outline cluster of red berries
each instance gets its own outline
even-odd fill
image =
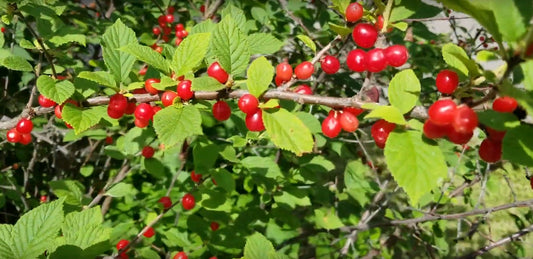
[[[238,106],[240,110],[246,114],[245,123],[247,128],[251,131],[256,131],[258,132],[264,130],[265,128],[262,117],[262,109],[259,108],[259,103],[258,99],[254,96],[250,94],[245,94],[239,98],[238,102]]]
[[[365,110],[361,109],[352,107],[345,107],[342,111],[332,110],[331,109],[329,113],[322,123],[322,130],[323,134],[330,138],[334,138],[340,134],[341,130],[352,133],[356,131],[359,125],[359,121],[357,117]]]
[[[276,66],[276,75],[274,79],[275,83],[278,87],[294,78],[294,77],[300,80],[305,80],[311,77],[315,71],[315,68],[313,63],[309,61],[304,61],[296,66],[293,71],[292,66],[286,61],[281,63]],[[326,55],[320,59],[320,61],[322,70],[327,74],[335,74],[340,68],[340,64],[339,59],[335,57],[330,55]],[[306,90],[307,91],[301,94],[313,94]],[[293,92],[298,92],[301,88],[300,89],[296,88]]]
[[[158,17],[158,26],[154,27],[152,31],[155,36],[160,36],[162,33],[162,40],[168,43],[170,39],[169,37],[172,31],[172,25],[175,20],[174,14],[175,8],[171,5],[167,10],[167,15],[162,15]],[[175,43],[177,47],[182,41],[184,37],[188,37],[188,33],[185,29],[183,24],[179,23],[180,24],[175,25],[174,29],[176,37]]]
[[[17,123],[16,127],[11,129],[7,131],[6,138],[7,136],[7,141],[11,143],[19,143],[25,145],[26,145],[32,142],[31,132],[33,128],[33,124],[31,120],[26,118],[23,118]]]

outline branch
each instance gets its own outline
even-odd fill
[[[522,201],[496,206],[489,208],[472,210],[467,212],[451,214],[447,214],[427,215],[423,217],[401,220],[392,220],[387,222],[372,224],[368,224],[361,226],[355,226],[350,229],[355,230],[365,230],[376,227],[387,226],[404,225],[408,225],[420,223],[429,221],[444,220],[453,220],[466,218],[466,217],[484,214],[489,214],[498,211],[505,210],[510,208],[523,207],[528,207],[533,205],[533,199]]]
[[[510,235],[491,244],[483,247],[482,248],[467,255],[458,258],[474,258],[487,252],[494,248],[504,245],[513,241],[517,241],[520,237],[525,235],[531,232],[533,232],[533,225],[530,225],[530,226]]]
[[[217,1],[210,6],[209,6],[208,10],[205,11],[204,16],[204,20],[208,19],[214,15],[218,9],[222,4],[225,1],[221,0],[217,0]],[[208,7],[206,6],[205,6],[206,8]]]
[[[453,20],[470,19],[474,19],[471,17],[456,17],[452,15],[453,16],[445,17],[441,17],[425,18],[409,19],[405,19],[402,21],[407,22],[416,22],[433,21],[448,20],[455,19]]]
[[[312,34],[310,30],[304,25],[301,19],[293,14],[287,7],[288,4],[286,0],[279,0],[280,3],[283,9],[288,15],[291,19],[292,19],[304,30],[307,35],[311,36]],[[320,47],[320,43],[317,42]]]

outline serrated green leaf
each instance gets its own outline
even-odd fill
[[[136,192],[135,187],[130,184],[121,182],[114,185],[107,191],[106,191],[105,195],[111,197],[123,197],[129,195],[134,195]]]
[[[248,69],[247,74],[248,77],[247,82],[248,91],[257,98],[264,93],[268,88],[271,82],[274,75],[274,67],[270,63],[265,57],[259,57],[253,61]]]
[[[63,221],[63,199],[58,200],[43,204],[23,215],[17,222],[13,228],[12,233],[12,245],[11,249],[15,258],[35,258],[42,254],[45,250],[53,245],[54,239],[57,236]]]
[[[238,28],[234,20],[230,16],[226,17],[218,24],[213,32],[212,39],[213,54],[215,55],[222,67],[228,74],[235,75],[245,71],[249,61],[250,57],[249,44],[244,33]]]
[[[254,33],[247,36],[247,40],[249,44],[250,48],[250,54],[262,54],[267,55],[272,54],[278,51],[282,47],[284,43],[273,36],[273,35],[265,33]]]
[[[390,82],[388,90],[389,96],[389,100],[392,106],[398,108],[401,113],[404,114],[410,111],[416,104],[420,95],[421,87],[420,83],[418,79],[412,69],[407,69],[400,72],[396,73]]]
[[[503,131],[512,128],[520,126],[520,122],[514,114],[510,113],[502,113],[492,110],[487,110],[477,113],[478,117],[480,123],[496,130]]]
[[[8,224],[0,224],[0,257],[5,258],[13,258],[14,256],[11,250],[12,244],[12,235],[11,235],[13,228],[13,226]]]
[[[157,69],[166,74],[170,73],[170,66],[166,60],[164,59],[162,55],[150,47],[141,45],[136,43],[132,43],[127,45],[120,48],[120,50],[134,56],[139,60],[146,63],[150,66]]]
[[[365,174],[371,169],[360,161],[350,161],[346,166],[344,173],[344,179],[346,188],[346,192],[354,199],[363,207],[367,205],[370,201],[372,196],[377,190],[371,185],[371,181],[366,179]]]
[[[193,72],[199,66],[206,55],[209,44],[209,41],[211,37],[211,33],[198,33],[189,36],[182,41],[173,56],[172,65],[174,69],[176,76],[180,76],[184,75],[189,72]]]
[[[334,208],[324,208],[320,209],[316,209],[314,210],[315,218],[315,222],[317,226],[317,227],[326,229],[330,230],[331,229],[336,229],[344,226],[344,225],[340,219],[336,214]]]
[[[445,61],[450,67],[454,68],[466,76],[475,77],[480,75],[479,69],[474,61],[469,58],[464,50],[460,47],[452,43],[448,43],[443,46],[442,51],[442,55]]]
[[[404,125],[407,123],[402,113],[397,107],[391,106],[386,106],[380,105],[376,107],[375,106],[373,110],[364,117],[365,119],[370,118],[378,118],[386,120],[386,121],[400,125]],[[367,109],[367,106],[363,108]]]
[[[0,65],[1,65],[11,70],[22,71],[33,71],[33,67],[32,66],[25,58],[18,56],[9,56],[0,60]]]
[[[421,131],[412,131],[396,132],[394,131],[390,133],[385,146],[385,158],[392,175],[399,186],[403,188],[409,198],[411,205],[415,206],[419,201],[422,196],[438,186],[439,181],[447,177],[448,169],[441,150],[438,146],[423,139]]]
[[[108,27],[103,35],[102,40],[103,56],[105,64],[114,76],[116,82],[125,82],[135,62],[135,56],[132,55],[119,50],[122,47],[132,43],[137,43],[137,39],[133,30],[129,28],[119,19],[111,26]]]
[[[214,29],[216,26],[216,24],[210,19],[209,19],[202,21],[202,22],[195,25],[191,30],[189,34],[191,36],[198,33],[211,33]]]
[[[72,96],[75,92],[75,88],[70,81],[64,80],[58,82],[50,77],[45,75],[41,75],[37,80],[36,85],[40,93],[46,97],[58,103],[62,103]]]
[[[95,207],[79,212],[72,212],[67,215],[61,227],[63,235],[65,239],[65,244],[74,245],[83,249],[88,248],[96,244],[109,240],[111,230],[102,225],[103,221],[100,207]]]
[[[63,120],[72,126],[76,134],[79,134],[84,131],[94,126],[99,123],[102,118],[107,115],[107,106],[97,106],[86,109],[79,108],[70,104],[64,106],[62,114]]]
[[[330,22],[328,22],[328,24],[331,29],[331,30],[340,35],[343,37],[344,37],[352,33],[352,31],[351,29],[347,27],[342,25],[338,25]]]
[[[240,31],[244,32],[248,31],[246,29],[246,18],[243,11],[240,9],[231,4],[229,4],[221,11],[222,19],[228,17],[232,18],[235,22]]]
[[[312,39],[305,35],[297,35],[296,37],[299,39],[308,47],[314,52],[316,53],[316,45],[313,41]]]
[[[267,111],[264,111],[262,116],[266,130],[272,141],[279,148],[290,151],[299,156],[304,153],[311,152],[313,147],[314,142],[310,131],[297,116],[282,108],[277,111],[271,113]]]
[[[182,108],[170,107],[165,108],[157,113],[154,117],[154,127],[160,141],[168,148],[182,142],[187,138],[196,135],[202,135],[202,130],[201,123],[202,121],[200,112],[194,105],[187,105]]]
[[[195,78],[191,80],[191,90],[196,91],[217,91],[225,88],[225,85],[220,83],[220,82],[213,78],[208,76],[205,76],[201,77]]]
[[[166,90],[167,87],[175,86],[179,83],[170,77],[166,76],[162,76],[159,83],[153,83],[152,86],[156,89],[162,91]]]
[[[87,71],[82,71],[78,76],[78,78],[83,78],[107,87],[116,88],[117,84],[114,77],[109,72],[103,71],[97,71],[93,72]]]
[[[80,183],[76,181],[72,180],[58,180],[56,181],[51,181],[49,184],[52,191],[57,197],[61,198],[65,197],[65,203],[73,205],[81,205],[84,190],[84,186]]]
[[[271,242],[264,236],[257,232],[247,238],[246,243],[244,249],[244,255],[243,259],[264,259],[264,256],[276,251],[275,250]]]
[[[521,125],[521,126],[508,130],[503,140],[502,150],[503,159],[508,160],[513,163],[520,164],[526,166],[533,166],[533,138],[531,137],[533,134],[533,128],[528,125]]]
[[[74,42],[79,44],[83,46],[86,46],[86,36],[82,34],[67,34],[65,35],[56,35],[49,39],[49,41],[55,45],[57,47],[70,43]]]

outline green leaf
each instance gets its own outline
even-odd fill
[[[105,194],[106,196],[115,197],[123,197],[128,195],[132,195],[136,193],[135,187],[130,184],[126,183],[119,182],[110,188]]]
[[[533,4],[530,2],[522,6],[517,6],[517,1],[487,0],[493,12],[495,19],[495,21],[499,29],[499,31],[502,35],[502,40],[510,42],[518,41],[525,33],[531,17],[523,17],[520,8],[528,8],[530,12]],[[521,2],[527,2],[526,0]]]
[[[82,71],[78,76],[78,78],[83,78],[107,87],[116,88],[117,84],[113,76],[109,72],[103,71],[94,71],[96,72]]]
[[[120,50],[134,56],[139,60],[146,63],[150,66],[157,69],[166,74],[170,73],[170,66],[166,60],[164,59],[162,55],[150,47],[141,45],[136,43],[132,43],[127,45],[120,48]]]
[[[102,225],[103,221],[100,207],[94,207],[89,209],[78,212],[71,212],[66,216],[61,228],[65,240],[65,244],[74,245],[83,249],[85,249],[102,242],[109,240],[111,231],[112,230]]]
[[[217,168],[215,172],[212,174],[212,178],[216,181],[217,185],[218,186],[222,188],[227,192],[230,193],[234,191],[236,187],[235,180],[233,179],[233,175],[228,171],[224,169],[220,168]]]
[[[480,123],[496,130],[502,131],[519,126],[520,126],[520,122],[514,114],[510,113],[502,113],[492,110],[487,110],[477,113],[478,117]]]
[[[314,116],[310,113],[304,112],[299,112],[296,114],[301,121],[310,129],[311,133],[320,133],[322,132],[321,128],[321,124],[319,120]]]
[[[107,116],[107,108],[104,106],[97,106],[86,109],[79,108],[70,104],[64,106],[62,114],[64,121],[72,126],[76,134],[78,134],[99,123],[102,117]]]
[[[299,156],[307,152],[311,152],[313,147],[314,142],[310,131],[297,116],[282,108],[275,112],[264,111],[262,116],[266,130],[272,141],[279,148],[290,151]]]
[[[330,209],[323,207],[324,208],[314,210],[315,218],[315,222],[318,228],[323,228],[328,230],[332,229],[336,229],[344,226],[340,219],[336,214],[335,212],[335,208],[330,208]]]
[[[182,108],[170,107],[165,108],[157,113],[154,117],[154,127],[160,141],[168,148],[182,142],[187,138],[196,135],[202,135],[202,130],[201,123],[202,121],[200,112],[194,105],[187,105]]]
[[[216,56],[221,66],[225,69],[228,74],[235,75],[245,71],[250,58],[249,45],[245,35],[237,26],[234,20],[230,16],[226,17],[218,24],[213,32],[212,39],[213,54]]]
[[[351,29],[347,27],[342,25],[338,25],[330,22],[328,22],[328,24],[331,29],[331,30],[340,35],[343,37],[344,37],[352,33],[352,31]]]
[[[312,40],[312,39],[305,35],[297,35],[296,37],[299,39],[314,52],[316,53],[316,45]]]
[[[202,21],[202,22],[195,25],[191,30],[189,34],[189,37],[195,34],[200,33],[211,33],[214,29],[216,26],[216,24],[210,19],[209,19]]]
[[[11,242],[13,246],[11,248],[15,258],[35,258],[42,254],[46,250],[53,245],[55,239],[58,235],[63,219],[63,198],[52,202],[43,204],[23,215],[17,222],[13,228],[12,233],[12,238]]]
[[[166,76],[162,76],[159,83],[153,83],[152,86],[156,89],[162,91],[166,90],[167,87],[174,87],[179,83],[170,77]]]
[[[295,209],[297,205],[298,206],[310,206],[311,202],[309,198],[309,193],[305,190],[300,189],[292,187],[288,187],[284,188],[282,193],[274,196],[274,200],[278,203],[282,203],[289,206],[290,208]]]
[[[454,68],[466,76],[475,77],[481,75],[478,67],[476,63],[468,57],[465,51],[460,47],[452,43],[448,43],[443,46],[442,51],[442,55],[445,61],[450,67]]]
[[[526,62],[524,62],[520,64],[520,67],[523,73],[524,77],[523,83],[526,90],[533,91],[533,60],[529,60]]]
[[[267,55],[272,54],[278,51],[285,44],[272,35],[267,33],[254,33],[247,36],[247,41],[249,42],[250,52],[252,54],[262,54]]]
[[[189,72],[193,72],[197,67],[201,65],[203,59],[205,58],[209,44],[211,33],[197,33],[187,37],[182,41],[174,54],[172,62],[172,66],[177,76],[182,76]]]
[[[65,35],[56,35],[49,39],[49,41],[55,45],[57,47],[70,43],[74,42],[79,44],[83,46],[86,46],[86,36],[82,34],[67,34]]]
[[[195,78],[191,80],[191,90],[196,91],[217,91],[225,88],[225,85],[220,83],[220,82],[213,78],[208,76],[205,76],[201,77]]]
[[[215,144],[211,143],[199,142],[193,147],[194,169],[197,174],[204,174],[208,173],[210,169],[214,168],[215,163],[218,157],[219,147]]]
[[[367,205],[370,202],[372,194],[376,193],[376,188],[373,187],[368,179],[366,179],[365,175],[371,169],[358,160],[359,161],[352,161],[347,164],[344,174],[344,179],[346,188],[346,192],[354,199],[363,207]]]
[[[11,70],[22,71],[33,71],[33,67],[32,66],[25,58],[18,56],[9,56],[0,60],[0,65],[1,65]]]
[[[8,224],[0,224],[0,257],[3,258],[13,258],[14,256],[11,247],[13,247],[12,240],[12,235],[11,235],[13,228],[13,226]]]
[[[72,180],[58,180],[49,182],[50,187],[55,195],[60,198],[65,198],[65,203],[73,205],[81,205],[84,191],[84,186],[80,182]]]
[[[346,10],[350,3],[350,0],[332,0],[333,8],[340,12],[341,14],[345,15]]]
[[[246,84],[250,93],[256,97],[261,96],[268,88],[271,82],[274,75],[274,67],[270,63],[265,57],[259,57],[253,61],[248,69],[247,74],[248,78]]]
[[[396,22],[398,23],[393,23],[390,25],[402,31],[406,31],[409,25],[407,24],[409,23],[403,22]]]
[[[241,163],[243,167],[248,169],[252,174],[258,174],[268,178],[274,179],[278,177],[284,177],[280,170],[279,166],[275,163],[273,159],[269,157],[249,156],[241,160]]]
[[[403,20],[410,17],[415,18],[426,18],[433,17],[443,10],[434,6],[425,4],[423,1],[417,0],[403,0],[401,1],[395,1],[395,4],[391,10],[391,13],[389,18],[389,22],[392,23]]]
[[[481,62],[484,61],[488,61],[499,60],[500,58],[496,53],[492,51],[482,50],[476,53],[476,60]]]
[[[267,255],[273,252],[275,253],[275,250],[271,242],[264,236],[257,232],[250,236],[246,239],[246,243],[244,249],[244,255],[243,259],[264,259],[266,254]]]
[[[72,96],[75,92],[75,88],[71,82],[66,80],[61,81],[56,83],[56,80],[50,77],[45,75],[41,75],[37,80],[36,85],[40,93],[46,97],[58,103],[62,103]]]
[[[412,131],[396,132],[394,131],[390,133],[385,146],[385,159],[392,175],[400,187],[402,187],[409,197],[411,205],[415,206],[419,201],[422,196],[438,186],[439,181],[447,177],[448,168],[441,150],[437,145],[423,139],[421,131]]]
[[[401,113],[404,114],[408,112],[415,106],[420,94],[421,86],[419,81],[412,69],[405,69],[395,75],[390,82],[388,90],[389,98],[390,103],[395,107],[398,108]]]
[[[533,128],[528,125],[521,125],[521,126],[508,130],[503,140],[503,146],[502,144],[503,152],[503,159],[508,160],[513,163],[520,164],[526,166],[533,166],[533,138],[531,137],[533,134]]]
[[[404,125],[407,123],[404,118],[402,112],[396,107],[392,106],[388,106],[378,105],[380,106],[372,107],[374,109],[364,117],[365,119],[370,118],[378,118],[386,120],[386,121],[400,125]],[[362,108],[365,108],[369,106],[366,106]]]
[[[231,4],[229,4],[221,11],[222,19],[223,19],[227,17],[231,17],[235,22],[237,26],[242,32],[246,32],[246,18],[243,11],[239,8],[238,8]]]
[[[135,56],[132,55],[119,50],[122,47],[132,43],[138,43],[134,31],[126,26],[119,18],[115,22],[112,26],[108,27],[103,35],[102,40],[103,56],[105,64],[114,76],[116,82],[125,82],[135,62]]]

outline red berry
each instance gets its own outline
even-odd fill
[[[339,60],[335,57],[334,56],[326,55],[322,61],[321,62],[321,67],[323,71],[327,74],[332,74],[336,73],[339,69],[340,68],[340,64]]]
[[[347,65],[350,70],[358,72],[363,72],[367,70],[366,57],[366,52],[360,49],[356,49],[349,52],[347,57],[346,60]]]
[[[33,124],[31,120],[24,118],[23,118],[17,123],[16,128],[16,129],[19,133],[24,134],[31,133],[31,132],[33,128]]]
[[[500,112],[506,112],[510,113],[514,111],[517,108],[518,104],[516,100],[514,98],[505,96],[504,97],[500,97],[495,99],[492,106],[493,110]]]
[[[191,210],[195,205],[195,199],[193,195],[188,193],[184,195],[181,201],[182,205],[185,210]]]
[[[158,18],[158,22],[161,26],[162,23],[164,25],[160,27],[163,27],[164,26],[166,22],[166,18],[165,15],[160,15]]]
[[[179,44],[184,40],[181,38],[176,38],[175,41],[175,45],[177,46],[181,45]]]
[[[199,9],[200,11],[200,12],[204,13],[206,8],[205,9],[205,5],[201,5]]]
[[[252,113],[246,115],[245,122],[247,128],[251,131],[259,132],[265,129],[262,116],[262,110],[257,108],[256,112]]]
[[[108,146],[109,145],[113,143],[113,138],[110,136],[106,136],[105,142]]]
[[[40,198],[40,202],[42,203],[46,203],[48,199],[49,198],[45,195],[41,195]]]
[[[450,127],[447,136],[450,141],[456,144],[462,145],[467,143],[472,137],[473,136],[473,132],[468,132],[464,133],[456,131],[453,127]]]
[[[121,259],[129,259],[129,257],[126,252],[122,252],[118,257]]]
[[[134,89],[133,92],[133,94],[146,94],[149,93],[145,90],[147,89],[141,88],[137,88],[139,89]]]
[[[175,30],[176,32],[184,30],[184,25],[182,23],[178,23],[177,25],[176,23]]]
[[[498,131],[493,129],[489,127],[487,127],[485,128],[488,134],[488,138],[494,141],[502,141],[506,133],[506,131]]]
[[[465,105],[461,105],[457,107],[453,118],[452,125],[457,132],[466,133],[471,132],[477,127],[478,123],[478,118],[476,113],[469,107]]]
[[[213,62],[209,67],[207,71],[207,73],[209,76],[214,78],[221,83],[224,84],[226,83],[229,77],[228,73],[222,68],[218,62]]]
[[[300,85],[294,89],[294,92],[299,94],[312,95],[313,93],[312,89],[307,85],[303,84],[305,85]]]
[[[296,66],[296,67],[294,71],[295,74],[298,79],[304,80],[309,78],[314,72],[314,66],[311,62],[307,61],[305,61]]]
[[[155,232],[153,228],[151,227],[149,227],[143,234],[143,236],[148,237],[146,238],[150,238],[155,235]]]
[[[169,36],[172,31],[172,28],[167,26],[163,27],[163,40],[166,42],[170,41],[168,40],[168,34]],[[165,37],[166,35],[166,39]]]
[[[458,75],[454,71],[448,70],[442,70],[437,74],[436,81],[436,85],[439,92],[446,94],[452,94],[457,88],[459,81]]]
[[[152,119],[154,115],[154,112],[152,108],[149,104],[145,103],[142,103],[138,105],[135,110],[134,115],[136,118],[141,120],[148,121]]]
[[[168,23],[173,23],[174,21],[174,15],[170,14],[166,14],[168,15],[165,15],[165,21]]]
[[[423,129],[424,135],[428,138],[432,139],[441,138],[447,135],[450,129],[450,125],[441,126],[443,125],[438,125],[434,123],[430,120],[426,120],[424,124]]]
[[[238,102],[238,106],[240,110],[246,114],[251,114],[256,112],[258,108],[259,104],[259,103],[258,99],[254,96],[250,94],[245,94],[239,98]]]
[[[277,78],[282,81],[288,81],[292,78],[293,72],[293,70],[291,66],[288,62],[282,62],[276,66],[276,78]]]
[[[229,106],[225,101],[219,100],[213,106],[212,111],[214,118],[220,121],[224,121],[228,119],[231,115],[231,109]]]
[[[383,29],[384,21],[384,17],[381,15],[379,15],[376,20],[376,24],[375,22],[374,26],[378,31]],[[393,29],[392,27],[388,27],[387,30],[387,32],[391,32]]]
[[[171,207],[172,203],[171,199],[167,196],[164,196],[160,198],[158,202],[162,204],[165,209],[167,209]]]
[[[62,119],[62,111],[63,105],[56,105],[54,109],[55,116],[59,119]]]
[[[346,8],[345,13],[345,17],[346,21],[351,22],[356,22],[362,18],[363,14],[363,7],[358,3],[352,3]]]
[[[500,160],[502,155],[502,143],[498,141],[495,141],[490,139],[486,139],[484,140],[483,140],[479,148],[478,153],[481,159],[485,161],[485,162],[492,163],[496,162]]]
[[[16,128],[11,128],[13,129],[8,130],[6,134],[7,141],[11,143],[17,143],[21,140],[22,136],[22,134],[17,131]]]
[[[151,107],[154,113],[154,115],[161,110],[163,109],[159,106],[153,106]],[[152,119],[153,121],[153,118]]]
[[[175,7],[173,6],[169,6],[167,9],[167,13],[169,14],[173,14],[175,11]]]
[[[154,35],[156,35],[156,36],[161,34],[161,30],[160,27],[154,27],[152,30]]]
[[[153,148],[150,146],[147,146],[143,147],[142,151],[142,155],[146,158],[148,159],[153,157],[153,156],[155,152],[154,148]]]
[[[364,110],[360,108],[352,107],[345,107],[344,109],[343,107],[343,112],[347,112],[351,113],[355,116],[357,116],[364,112]]]
[[[449,99],[443,99],[437,101],[429,107],[428,112],[429,119],[436,125],[447,125],[451,124],[454,119],[456,108],[456,103]]]
[[[160,79],[152,78],[145,80],[145,88],[147,92],[153,95],[154,95],[158,94],[159,90],[153,87],[152,84],[156,83],[160,83]]]
[[[5,27],[1,27],[1,29],[0,29],[3,34],[6,30],[6,28]]]
[[[176,31],[176,37],[179,38],[183,39],[185,36],[184,32],[187,32],[183,30],[178,30],[180,31]]]
[[[147,127],[149,123],[149,120],[147,120],[135,118],[134,123],[136,127],[143,128]]]
[[[129,241],[124,239],[121,239],[116,245],[117,250],[121,250],[122,249],[129,245]],[[124,251],[123,252],[127,251],[127,249]]]
[[[108,106],[108,115],[112,118],[118,119],[119,118],[123,115],[128,105],[128,101],[126,97],[125,97],[121,94],[118,93],[110,97],[110,100]]]
[[[283,80],[276,75],[275,78],[275,83],[277,87],[281,86],[284,82],[287,82]]]
[[[188,259],[188,257],[185,252],[180,252],[176,254],[173,258],[174,259]]]
[[[163,106],[167,107],[172,105],[175,98],[179,96],[178,95],[176,92],[170,91],[166,91],[162,94],[161,99]]]
[[[347,132],[355,132],[357,129],[359,125],[359,121],[357,117],[353,114],[349,112],[342,112],[339,117],[339,122],[343,130]]]
[[[65,122],[65,126],[70,129],[73,129],[72,125],[69,124]]]
[[[182,30],[181,32],[182,36],[182,38],[184,38],[188,36],[188,32],[186,30]]]
[[[39,95],[38,101],[40,105],[41,106],[45,108],[52,107],[56,105],[56,104],[53,100],[46,98],[43,94]]]
[[[358,23],[354,28],[352,34],[353,39],[355,43],[359,46],[363,48],[369,48],[373,47],[377,39],[378,35],[378,33],[375,27],[370,24],[366,23]]]
[[[202,177],[202,175],[200,174],[196,174],[194,170],[192,170],[190,176],[192,181],[196,183],[199,183],[201,181]]]
[[[390,46],[385,49],[385,56],[388,64],[394,67],[398,67],[404,65],[406,62],[408,58],[408,52],[407,48],[403,45],[392,45],[394,46]]]
[[[380,72],[384,70],[386,68],[387,64],[387,59],[386,59],[384,50],[380,48],[374,48],[366,53],[366,58],[365,58],[367,69],[370,72]]]
[[[19,142],[20,144],[25,145],[29,145],[27,144],[31,143],[32,139],[31,133],[27,133],[25,134],[21,134],[21,138]]]
[[[125,111],[125,114],[133,114],[135,112],[136,106],[137,106],[135,102],[128,102],[127,107]]]
[[[395,128],[396,124],[388,122],[382,119],[374,123],[371,128],[371,134],[377,146],[382,149],[384,148],[389,135]]]
[[[181,99],[186,101],[192,98],[194,94],[195,93],[191,90],[192,82],[189,80],[182,80],[177,86],[177,91],[178,95]]]
[[[338,136],[342,129],[342,127],[337,117],[336,116],[335,112],[330,112],[328,116],[326,117],[322,123],[322,131],[324,135],[330,138],[334,138],[334,137]]]
[[[212,231],[214,231],[218,230],[219,226],[219,223],[215,222],[211,222],[210,227]]]

